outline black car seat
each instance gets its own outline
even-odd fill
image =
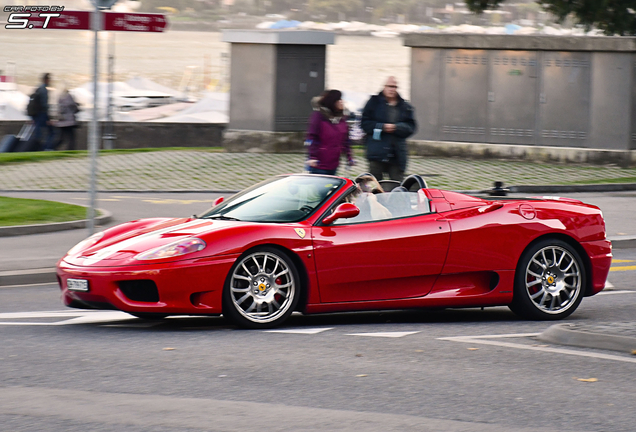
[[[400,182],[395,180],[382,180],[378,182],[385,192],[390,192],[396,188],[400,186]]]
[[[414,174],[409,176],[403,180],[401,186],[405,188],[408,191],[416,191],[420,189],[427,188],[427,183],[420,175]]]

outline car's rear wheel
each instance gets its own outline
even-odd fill
[[[270,247],[261,247],[252,250],[240,257],[232,267],[226,281],[223,294],[223,313],[233,322],[241,327],[252,328],[270,328],[281,324],[290,316],[298,303],[300,291],[300,280],[297,270],[290,257],[283,251]]]
[[[541,320],[555,320],[565,318],[575,311],[583,298],[586,276],[584,263],[579,254],[572,246],[562,240],[554,239],[545,239],[532,246],[522,254],[516,271],[513,303],[510,306],[511,310],[525,318]]]

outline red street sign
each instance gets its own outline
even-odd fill
[[[168,22],[165,16],[161,14],[149,14],[125,13],[103,12],[104,22],[103,30],[110,31],[124,31],[147,32],[162,32],[166,29]]]
[[[85,11],[62,11],[60,12],[49,12],[29,13],[12,13],[9,22],[13,23],[6,26],[8,28],[27,28],[31,29],[35,28],[58,29],[91,30],[91,12]]]

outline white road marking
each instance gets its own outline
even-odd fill
[[[366,333],[360,333],[346,334],[349,336],[361,336],[373,337],[396,338],[400,338],[409,335],[420,333],[420,331],[414,331],[412,332],[388,332]]]
[[[636,363],[636,359],[614,355],[557,348],[534,346],[514,343],[489,340],[486,339],[514,338],[517,337],[532,337],[537,336],[541,333],[524,333],[520,334],[491,335],[471,336],[463,336],[440,338],[438,340],[472,344],[478,344],[527,350],[586,357],[632,363]]]
[[[43,318],[66,317],[72,317],[81,316],[87,313],[97,313],[92,311],[76,310],[62,310],[58,311],[46,311],[26,312],[22,312],[0,313],[0,319],[14,319],[37,318]]]
[[[63,321],[57,322],[56,325],[65,325],[82,324],[101,323],[126,320],[137,320],[137,318],[131,315],[124,312],[116,311],[108,311],[97,314],[93,314],[83,315],[78,317]]]
[[[40,286],[53,285],[57,285],[57,282],[50,282],[46,283],[27,284],[9,285],[0,286],[0,289],[14,288],[33,287]]]
[[[0,325],[5,326],[50,326],[57,325],[57,323],[49,323],[39,322],[41,323],[35,322],[0,322]]]
[[[264,332],[271,333],[275,333],[296,334],[317,334],[326,331],[334,329],[332,328],[305,328],[307,329],[300,328],[295,329],[291,329],[269,330],[265,330]]]
[[[614,285],[610,282],[608,281],[610,280],[607,280],[604,288],[614,288]]]
[[[80,310],[76,311],[27,312],[9,313],[0,313],[0,320],[15,320],[45,318],[60,318],[60,320],[52,322],[20,321],[0,321],[0,325],[11,326],[54,326],[80,324],[99,323],[107,323],[109,322],[136,319],[136,318],[126,313],[118,311],[101,311]]]

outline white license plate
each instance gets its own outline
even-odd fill
[[[85,292],[89,291],[88,280],[78,279],[67,279],[67,289],[73,291],[81,291]]]

